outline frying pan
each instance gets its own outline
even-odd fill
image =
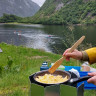
[[[71,79],[71,74],[69,72],[61,70],[57,70],[53,73],[51,74],[55,76],[60,75],[63,77],[67,76],[68,80],[60,83],[52,83],[50,84],[44,83],[37,81],[36,82],[36,78],[39,76],[42,76],[46,74],[50,74],[48,70],[43,70],[45,71],[41,71],[34,74],[33,78],[37,84],[44,86],[48,86],[58,84],[68,84],[66,83],[74,84],[75,82],[75,84],[82,81],[87,80],[93,76],[87,76],[89,75],[86,76],[77,78]]]

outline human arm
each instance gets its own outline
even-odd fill
[[[71,49],[70,48],[66,50],[63,54],[63,56],[65,56],[67,61],[69,61],[71,57],[72,58],[79,60],[86,61],[87,61],[91,64],[96,63],[96,47],[95,47],[88,49],[84,51],[79,51],[75,49],[73,52],[69,53],[67,52]]]
[[[78,51],[76,48],[73,52],[69,53],[70,48],[69,48],[63,53],[63,57],[64,55],[66,57],[66,61],[70,61],[70,58],[77,59],[77,60],[81,60],[88,61],[88,56],[85,51]]]

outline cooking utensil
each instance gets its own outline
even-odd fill
[[[48,70],[50,73],[53,73],[61,64],[65,58],[65,56],[63,56],[63,57],[56,61],[52,67]],[[85,36],[83,36],[70,48],[69,52],[71,52],[78,47],[79,44],[84,40]]]
[[[53,84],[55,83],[50,84],[44,83],[37,81],[36,82],[36,78],[38,78],[38,76],[42,76],[46,74],[50,74],[48,70],[43,70],[45,71],[41,71],[34,74],[33,78],[36,84],[38,84],[44,86],[44,87],[57,84],[65,84],[70,83],[71,84],[75,84],[82,81],[86,80],[92,77],[93,76],[86,76],[77,78],[71,79],[71,74],[69,72],[62,70],[57,70],[51,75],[58,76],[56,75],[61,75],[63,78],[67,76],[68,80],[65,81],[60,83],[57,83]]]

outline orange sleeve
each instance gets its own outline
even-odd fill
[[[96,63],[96,47],[91,48],[84,51],[88,54],[89,60],[90,65],[91,64]]]

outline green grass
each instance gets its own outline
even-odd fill
[[[54,62],[60,58],[62,56],[60,55],[55,54],[44,52],[45,51],[29,48],[27,48],[22,46],[18,46],[18,47],[13,45],[9,45],[4,43],[2,43],[1,42],[0,47],[3,51],[4,52],[0,53],[0,71],[1,69],[0,74],[0,96],[28,96],[29,91],[30,87],[30,85],[29,76],[34,73],[40,70],[40,67],[43,61],[47,61],[50,66],[50,63]],[[76,65],[74,66],[81,64],[74,60],[72,60],[69,62],[64,61],[63,64],[64,65]],[[90,91],[85,91],[85,95],[83,96],[96,96],[96,91],[92,90]],[[8,60],[9,57],[9,62]]]

